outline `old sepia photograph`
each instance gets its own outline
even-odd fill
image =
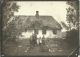
[[[53,57],[57,56],[72,57],[78,57],[79,51],[79,26],[78,9],[78,2],[76,1],[4,1],[4,3],[2,9],[3,9],[2,12],[3,12],[2,17],[2,33],[3,31],[1,41],[2,41],[1,52],[1,56],[55,56]]]

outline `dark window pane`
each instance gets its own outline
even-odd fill
[[[46,34],[46,30],[42,30],[42,34]]]
[[[38,34],[38,30],[34,30],[34,33],[37,34]]]
[[[53,34],[57,34],[57,30],[53,30]]]

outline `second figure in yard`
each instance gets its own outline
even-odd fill
[[[37,38],[37,45],[40,45],[38,46],[43,45],[45,44],[45,40],[44,36],[42,37]]]
[[[42,37],[37,37],[36,33],[35,35],[34,33],[30,38],[30,45],[34,46],[39,45],[37,46],[45,45],[45,37],[44,36]]]

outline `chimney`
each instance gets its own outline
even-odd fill
[[[35,14],[36,18],[39,18],[39,11],[36,11],[36,16]]]

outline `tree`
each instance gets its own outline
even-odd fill
[[[67,18],[66,18],[69,25],[69,31],[67,31],[66,40],[67,42],[68,40],[68,44],[69,43],[71,47],[78,47],[79,35],[79,26],[78,13],[78,2],[76,1],[69,1],[66,3],[70,6],[67,8]],[[74,28],[74,29],[73,30],[73,28]]]
[[[70,6],[67,8],[67,21],[69,25],[70,30],[73,26],[75,29],[78,29],[79,25],[78,27],[79,23],[78,20],[79,22],[78,17],[78,2],[76,1],[69,1],[66,3]]]
[[[3,12],[3,20],[2,18],[3,24],[2,22],[3,26],[3,29],[2,27],[3,33],[3,39],[8,39],[6,38],[13,37],[15,35],[16,31],[13,30],[16,30],[16,27],[13,22],[14,22],[14,17],[13,19],[14,15],[14,12],[18,12],[19,6],[15,3],[17,2],[13,2],[5,0],[4,0],[3,7],[2,6]]]
[[[19,7],[16,3],[16,2],[4,1],[3,8],[3,30],[5,30],[5,27],[6,29],[9,24],[13,19],[12,17],[14,16],[14,12],[18,11]]]

